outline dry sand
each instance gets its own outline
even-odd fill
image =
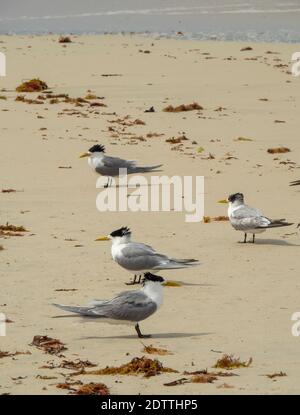
[[[57,36],[34,37],[2,36],[0,47],[7,55],[7,77],[0,79],[7,100],[0,100],[1,151],[0,156],[0,188],[23,190],[15,193],[1,193],[1,222],[25,226],[29,231],[25,236],[1,239],[0,266],[1,279],[0,308],[13,323],[7,325],[7,337],[0,337],[0,351],[28,351],[32,354],[0,358],[0,393],[23,394],[69,393],[55,387],[70,371],[63,369],[39,369],[47,360],[62,361],[28,345],[35,335],[48,335],[66,343],[68,350],[64,353],[67,359],[88,359],[101,367],[125,363],[135,356],[143,356],[142,345],[131,327],[92,323],[80,324],[75,318],[53,319],[60,313],[50,303],[84,304],[91,298],[108,298],[124,289],[130,274],[111,261],[110,244],[94,243],[94,238],[125,225],[131,227],[135,239],[150,244],[160,251],[179,257],[191,256],[200,259],[202,265],[195,269],[160,273],[165,277],[186,282],[182,287],[165,289],[165,303],[158,313],[140,325],[144,333],[153,333],[153,338],[143,343],[168,348],[174,355],[157,357],[163,364],[178,370],[179,374],[165,374],[148,379],[140,377],[81,376],[82,381],[100,381],[106,383],[113,394],[141,393],[244,394],[299,393],[299,339],[291,334],[291,315],[300,309],[299,272],[299,236],[294,227],[271,230],[257,237],[257,244],[238,244],[244,235],[233,230],[228,222],[212,223],[185,223],[183,213],[100,213],[96,208],[96,175],[78,155],[96,142],[104,143],[109,154],[137,160],[142,164],[164,163],[164,173],[168,175],[205,175],[205,216],[226,215],[226,207],[215,202],[233,192],[243,191],[248,203],[260,208],[270,217],[285,217],[296,224],[299,220],[299,189],[288,186],[289,181],[300,178],[299,108],[300,80],[289,75],[291,53],[300,50],[300,45],[276,44],[252,44],[253,50],[240,52],[246,44],[155,39],[131,36],[91,36],[73,37],[73,42],[64,47],[57,42]],[[68,93],[71,97],[85,96],[87,89],[104,98],[105,107],[95,107],[95,114],[88,108],[63,103],[38,105],[15,102],[15,88],[22,80],[40,76],[55,93]],[[184,370],[210,369],[223,352],[254,360],[250,367],[234,371],[238,376],[218,380],[212,384],[189,384],[167,388],[163,384],[181,377]],[[146,124],[126,127],[125,131],[145,136],[149,131],[165,135],[144,141],[133,140],[127,135],[112,136],[109,120],[127,116],[144,120]],[[167,105],[189,104],[196,100],[205,110],[174,114],[161,111]],[[174,146],[164,141],[184,133],[189,140],[183,143],[182,151],[171,151]],[[267,148],[287,146],[292,152],[280,155],[267,154]],[[89,116],[57,115],[65,108],[81,111]],[[284,371],[288,376],[272,380],[263,375]],[[254,141],[236,142],[241,135]],[[152,105],[156,113],[143,113]],[[105,77],[100,75],[112,73],[123,76]],[[224,381],[233,388],[221,388]],[[57,378],[43,380],[38,375]],[[78,291],[55,291],[58,289],[74,289]],[[206,159],[210,152],[215,159]],[[201,145],[203,153],[196,153]],[[64,170],[58,166],[72,166]],[[296,164],[283,163],[289,160]]]

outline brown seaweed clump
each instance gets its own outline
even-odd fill
[[[164,140],[167,142],[173,144],[178,144],[182,142],[182,141],[186,141],[189,139],[184,135],[180,136],[176,138],[174,137]]]
[[[110,395],[108,387],[105,384],[101,383],[94,383],[92,382],[87,384],[83,384],[80,380],[75,382],[70,382],[60,383],[55,386],[60,389],[71,390],[70,394],[77,395]]]
[[[84,384],[77,389],[73,394],[76,395],[110,395],[108,387],[105,384],[101,383],[95,383],[91,382],[93,383]]]
[[[280,371],[279,373],[268,374],[264,375],[270,379],[274,379],[278,377],[285,377],[288,375],[284,372]]]
[[[44,102],[43,100],[37,99],[29,99],[27,98],[23,95],[18,95],[15,99],[16,102],[21,102],[29,104],[43,104]]]
[[[101,375],[137,375],[142,374],[146,378],[158,375],[162,373],[178,373],[178,371],[167,367],[163,367],[162,363],[156,359],[151,359],[144,357],[136,357],[132,359],[129,363],[124,364],[119,367],[111,367],[107,366],[106,368],[102,369],[85,372],[83,372],[84,374]]]
[[[17,92],[39,92],[48,89],[48,85],[43,81],[38,78],[35,78],[28,81],[26,81],[19,85],[16,89]]]
[[[247,367],[249,367],[253,361],[251,357],[247,362],[245,362],[241,361],[240,358],[236,358],[232,355],[230,355],[224,354],[216,363],[213,367],[216,368],[226,369],[229,370]]]
[[[191,104],[182,104],[176,107],[175,107],[171,105],[168,106],[163,109],[164,112],[182,112],[196,110],[203,110],[203,107],[197,103],[195,102]]]
[[[51,337],[40,335],[35,335],[32,342],[30,345],[35,346],[39,349],[43,350],[46,353],[54,355],[58,355],[61,352],[67,350],[67,347],[65,347],[65,344],[60,341],[61,340],[51,338]]]
[[[147,346],[143,344],[144,348],[143,347],[143,352],[150,354],[165,355],[171,355],[174,354],[166,349],[162,348],[157,348],[151,345]]]
[[[22,226],[17,226],[6,223],[6,225],[0,225],[0,237],[15,236],[23,236],[24,231],[25,232],[29,232]]]
[[[49,362],[41,367],[41,368],[46,369],[53,369],[60,368],[74,370],[82,370],[85,368],[90,367],[96,367],[97,365],[93,363],[88,360],[75,359],[74,361],[66,360],[65,359],[57,365],[53,362]]]
[[[60,36],[58,42],[61,43],[72,43],[72,41],[70,37],[68,36]]]
[[[267,151],[268,153],[273,154],[282,153],[286,153],[292,151],[289,148],[285,147],[280,147],[276,148],[269,148]]]
[[[206,223],[210,223],[214,221],[219,222],[224,221],[228,221],[229,219],[229,217],[227,216],[219,216],[215,217],[205,216],[203,218],[203,222]]]

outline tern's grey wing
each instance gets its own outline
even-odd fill
[[[123,248],[121,252],[121,256],[117,258],[117,262],[123,267],[133,271],[146,270],[153,269],[165,263],[166,265],[169,261],[169,258],[165,255],[159,254],[152,248],[150,246],[139,243],[132,242],[128,244]]]
[[[230,221],[232,225],[235,229],[245,231],[250,229],[265,228],[270,225],[271,221],[263,215],[258,209],[252,208],[246,205],[236,210],[231,214]]]
[[[112,168],[131,168],[135,166],[136,164],[136,162],[131,160],[125,160],[120,158],[107,156],[103,156],[102,161],[105,167]]]
[[[133,271],[158,270],[169,269],[179,269],[186,268],[191,266],[195,266],[198,262],[192,259],[180,259],[170,258],[166,255],[157,253],[151,246],[140,243],[133,242],[128,244],[122,248],[121,255],[115,258],[116,262],[118,263],[126,269]]]
[[[119,176],[119,169],[127,169],[127,173],[128,172],[132,171],[135,167],[136,163],[135,161],[129,161],[122,159],[116,157],[104,156],[96,167],[95,170],[101,175],[114,177],[115,176]]]
[[[250,206],[245,205],[239,208],[234,211],[233,212],[231,216],[237,219],[241,219],[253,217],[259,217],[263,216],[261,211],[255,208],[250,207]]]
[[[134,291],[123,292],[113,299],[99,306],[94,308],[94,314],[107,317],[112,319],[138,322],[143,320],[150,316],[157,310],[157,306],[155,302],[154,302],[140,290]]]

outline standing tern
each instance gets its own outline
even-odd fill
[[[151,246],[136,242],[131,241],[131,232],[126,226],[114,231],[107,236],[97,238],[96,241],[105,241],[112,240],[111,252],[113,260],[119,264],[122,267],[134,274],[134,280],[127,285],[139,283],[141,278],[140,274],[148,271],[155,270],[180,269],[194,266],[199,264],[197,260],[193,259],[179,259],[171,258],[163,254],[157,253]],[[136,281],[138,274],[140,279]]]
[[[140,167],[136,165],[136,161],[130,160],[125,160],[117,157],[105,156],[105,146],[97,144],[91,147],[88,151],[80,155],[80,158],[88,157],[88,165],[92,168],[98,173],[104,176],[108,176],[108,181],[105,187],[110,186],[112,181],[111,178],[114,177],[119,176],[119,169],[127,169],[127,174],[142,173],[151,172],[158,168],[163,164],[150,166]]]
[[[111,300],[93,300],[89,306],[82,307],[57,304],[52,304],[55,306],[66,311],[76,313],[85,318],[90,320],[94,319],[111,324],[135,324],[135,329],[139,338],[147,338],[152,336],[142,334],[139,326],[139,322],[146,319],[156,312],[163,302],[163,289],[162,284],[165,280],[161,277],[147,272],[144,276],[142,288],[138,290],[122,292]]]
[[[220,200],[219,203],[229,203],[228,212],[229,219],[232,226],[235,230],[244,231],[244,243],[248,242],[247,241],[247,233],[252,233],[253,237],[252,242],[255,243],[255,234],[261,233],[270,228],[276,228],[280,227],[289,226],[293,224],[288,222],[284,219],[272,220],[262,215],[262,214],[258,209],[247,206],[244,202],[244,195],[241,193],[237,193],[229,196],[228,199]]]

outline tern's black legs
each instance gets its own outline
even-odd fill
[[[111,187],[112,183],[112,178],[110,177],[108,177],[108,181],[107,182],[104,186],[104,188],[106,188]]]
[[[244,233],[244,239],[243,243],[247,243],[247,233]],[[255,234],[253,234],[252,241],[253,245],[255,242]]]
[[[133,285],[140,284],[141,280],[141,275],[137,276],[138,275],[134,275],[134,279],[131,281],[125,284],[128,285]],[[138,276],[138,281],[137,279]]]
[[[149,338],[152,336],[150,335],[143,335],[140,330],[140,329],[138,322],[135,326],[135,329],[137,333],[139,338]]]

